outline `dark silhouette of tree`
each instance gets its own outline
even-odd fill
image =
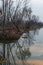
[[[5,55],[6,55],[5,50],[7,49],[7,56],[8,60],[9,58],[10,53],[11,53],[13,61],[14,61],[14,65],[16,65],[15,58],[12,52],[13,45],[15,50],[16,49],[15,53],[19,59],[23,60],[24,59],[28,56],[28,58],[31,54],[31,51],[30,53],[29,48],[26,48],[25,46],[27,43],[30,47],[31,43],[33,43],[34,38],[33,38],[35,34],[37,28],[42,28],[43,26],[43,24],[38,23],[40,22],[37,23],[38,20],[36,16],[33,16],[32,18],[31,14],[32,16],[31,12],[32,14],[32,10],[30,6],[29,8],[27,4],[30,4],[26,1],[28,0],[21,0],[23,1],[19,0],[16,7],[13,5],[13,1],[11,0],[2,0],[3,4],[2,5],[2,13],[0,10],[1,16],[0,14],[1,18],[0,16],[1,20],[2,24],[1,23],[0,30],[1,30],[0,35],[0,42],[3,43],[3,57],[6,58]],[[25,33],[27,34],[21,38],[25,39],[23,40],[26,40],[24,44],[21,46],[21,45],[18,41],[18,40],[24,32]],[[10,46],[11,42],[15,42],[11,47],[11,44]],[[28,43],[26,42],[27,40],[28,38]],[[9,61],[10,62],[9,60],[8,65],[9,65]],[[7,44],[7,48],[6,47]],[[16,44],[16,48],[15,46]],[[17,1],[16,0],[16,2],[17,2]],[[21,5],[21,3],[22,3],[22,4]],[[33,34],[32,35],[32,33],[33,33]],[[18,52],[18,50],[19,50],[19,51]]]

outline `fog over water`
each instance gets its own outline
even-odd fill
[[[39,30],[38,35],[35,35],[35,38],[36,42],[35,40],[34,45],[32,45],[31,44],[30,49],[32,56],[40,56],[38,57],[42,56],[43,58],[43,28]]]
[[[41,28],[38,32],[38,33],[39,34],[35,35],[36,43],[40,43],[41,44],[42,43],[43,45],[43,28]]]

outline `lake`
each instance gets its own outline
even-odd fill
[[[28,59],[31,60],[43,60],[43,56],[32,56]]]
[[[35,35],[35,38],[36,40],[33,45],[30,46],[31,55],[29,59],[34,59],[43,60],[43,28],[39,30],[38,35]]]

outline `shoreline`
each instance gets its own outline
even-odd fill
[[[26,60],[20,61],[22,60],[16,60],[16,64],[17,63],[23,64],[21,63],[23,62],[28,65],[43,65],[43,60]]]
[[[25,63],[25,65],[43,65],[43,60],[32,60],[28,59],[30,60],[21,60],[23,61],[19,60],[15,60],[15,61],[17,64],[21,64]],[[13,63],[13,60],[10,61]]]
[[[27,63],[33,65],[43,65],[43,60],[27,60]]]

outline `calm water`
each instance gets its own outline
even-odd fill
[[[39,43],[43,43],[43,28],[41,28],[38,32],[37,36],[36,34],[35,36],[36,42]]]
[[[32,59],[43,60],[43,28],[39,30],[38,35],[35,35],[35,40],[36,38],[35,44],[30,47],[31,55],[29,59]]]
[[[43,60],[43,56],[32,56],[28,59],[32,60],[30,59],[37,60]]]

